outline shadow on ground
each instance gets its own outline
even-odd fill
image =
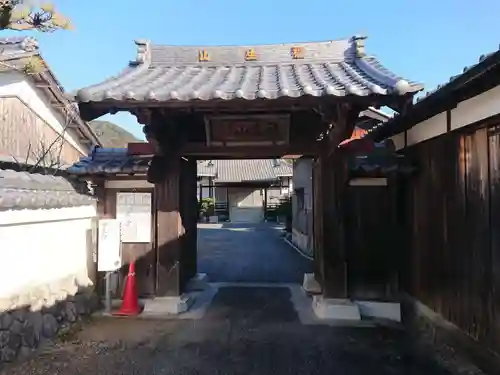
[[[236,374],[261,375],[346,374],[350,375],[363,374],[421,374],[425,375],[482,374],[475,371],[466,371],[455,366],[454,360],[435,356],[436,348],[428,343],[415,340],[401,329],[378,328],[355,328],[302,325],[293,309],[288,288],[257,288],[221,287],[202,320],[157,320],[98,318],[80,333],[74,341],[52,346],[27,362],[14,364],[5,369],[1,374],[20,375],[63,374],[68,375],[89,374]]]

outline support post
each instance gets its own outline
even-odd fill
[[[344,200],[346,197],[345,190],[347,182],[346,169],[345,163],[341,155],[336,154],[335,158],[331,156],[322,158],[321,162],[322,174],[323,226],[323,295],[327,298],[348,298],[347,285],[347,268],[345,252]]]
[[[180,208],[180,158],[175,158],[169,162],[169,166],[166,178],[162,182],[155,184],[155,189],[157,208],[157,271],[156,296],[177,296],[181,295],[183,287],[181,277],[180,262],[182,245],[181,239],[185,232],[182,222]]]
[[[180,265],[182,285],[185,285],[192,278],[196,276],[197,270],[197,230],[198,208],[196,193],[197,169],[197,164],[195,159],[186,159],[182,158],[180,168],[180,198],[181,216],[182,224],[185,230],[184,236],[182,238],[182,247],[180,261]]]

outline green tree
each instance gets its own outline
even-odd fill
[[[206,219],[204,220],[208,222],[210,216],[214,215],[215,211],[215,200],[212,198],[202,198],[199,202],[199,210],[200,214]]]
[[[35,30],[43,32],[49,32],[61,29],[71,29],[72,27],[69,19],[57,11],[52,3],[41,3],[37,5],[35,0],[0,0],[0,30],[16,30],[20,31]]]

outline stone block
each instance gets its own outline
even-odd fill
[[[202,291],[208,288],[209,286],[208,279],[208,275],[204,273],[199,273],[190,279],[187,285],[187,290],[191,292],[192,291]]]
[[[76,288],[75,277],[71,276],[62,280],[53,282],[50,284],[38,286],[21,293],[2,300],[0,304],[4,311],[0,313],[0,362],[12,361],[17,358],[27,355],[36,349],[45,338],[49,339],[54,337],[62,327],[69,326],[80,319],[81,315],[87,315],[96,310],[98,300],[92,290],[80,294]]]
[[[303,284],[302,286],[304,291],[308,294],[321,294],[321,287],[317,281],[316,281],[314,273],[305,273],[304,275]]]
[[[356,303],[359,307],[361,316],[366,317],[375,318],[386,319],[398,322],[401,322],[401,308],[400,303],[392,302],[363,301],[356,301]]]
[[[313,296],[313,309],[317,317],[321,319],[327,319],[338,320],[361,321],[361,316],[360,311],[358,305],[349,300],[341,299],[327,299],[322,296],[317,296]]]
[[[175,315],[183,313],[189,310],[194,301],[193,297],[189,295],[181,295],[183,296],[163,297],[157,297],[153,299],[145,301],[144,309],[142,313],[144,315],[161,317],[167,315]]]

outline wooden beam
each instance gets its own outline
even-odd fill
[[[227,146],[212,146],[210,147],[202,143],[189,143],[184,146],[179,153],[184,156],[190,156],[199,158],[204,157],[218,158],[219,157],[246,158],[250,159],[255,158],[279,158],[288,155],[303,155],[313,157],[319,155],[321,146],[320,142],[310,142],[312,143],[285,145],[255,146],[235,146],[231,147]]]
[[[129,142],[127,145],[127,150],[129,155],[147,156],[156,154],[156,150],[155,146],[151,143],[147,142]]]

